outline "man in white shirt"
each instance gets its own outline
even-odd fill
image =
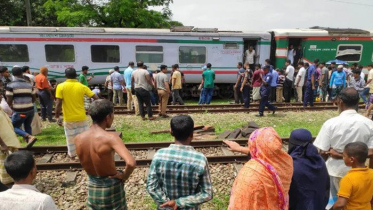
[[[256,58],[255,49],[254,51],[253,46],[250,46],[248,50],[245,51],[245,63],[249,63],[249,66],[251,70],[254,70],[255,68],[255,56]]]
[[[321,150],[320,153],[327,159],[326,164],[330,178],[330,193],[331,193],[328,205],[326,209],[330,209],[337,199],[337,193],[339,189],[339,183],[342,177],[346,175],[350,168],[344,164],[343,153],[344,148],[348,143],[357,142],[362,142],[368,145],[369,149],[369,157],[373,158],[373,122],[367,118],[357,113],[355,109],[358,104],[360,98],[358,92],[353,88],[347,88],[342,90],[337,101],[338,107],[340,111],[340,115],[329,120],[324,123],[314,143],[317,148]],[[370,167],[373,167],[372,162],[371,160]]]
[[[14,179],[15,183],[12,188],[6,191],[0,193],[0,209],[3,210],[56,210],[58,209],[54,202],[51,196],[42,193],[38,190],[32,184],[37,175],[37,171],[35,161],[31,153],[27,151],[18,151],[9,155],[6,159],[4,164],[7,171],[10,176]]]
[[[296,54],[296,50],[295,52],[293,45],[290,45],[288,52],[287,59],[291,61],[291,63],[289,64],[294,65],[294,58]]]
[[[297,102],[303,102],[303,89],[305,78],[306,73],[306,69],[304,68],[304,64],[303,62],[299,62],[298,65],[299,71],[296,78],[295,83],[295,85],[297,93],[298,98]]]
[[[285,63],[286,68],[285,75],[286,76],[284,84],[284,94],[285,102],[290,103],[291,96],[292,92],[292,87],[294,76],[294,68],[291,64],[291,61],[289,60],[288,59]]]

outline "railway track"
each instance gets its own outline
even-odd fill
[[[34,152],[34,154],[40,156],[37,159],[37,166],[38,170],[44,171],[55,170],[61,170],[82,169],[81,165],[78,161],[56,162],[52,161],[53,156],[60,154],[64,154],[67,158],[67,150],[66,146],[39,146],[37,147],[33,147],[28,150]],[[248,161],[249,157],[245,155],[236,154],[228,150],[221,140],[208,140],[204,141],[193,141],[192,145],[196,150],[201,152],[204,150],[213,149],[214,152],[218,153],[218,155],[213,155],[205,154],[210,164],[211,163],[232,163],[237,165],[237,169],[243,163]],[[142,151],[146,153],[142,158],[136,158],[137,164],[140,167],[148,167],[151,163],[153,157],[157,149],[165,148],[174,142],[156,142],[154,143],[127,143],[126,146],[131,152]],[[125,166],[125,162],[117,155],[114,155],[117,168]],[[247,145],[247,139],[231,139],[242,145]],[[283,138],[283,142],[288,142],[289,138]],[[25,151],[25,148],[20,149]]]

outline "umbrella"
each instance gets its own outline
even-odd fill
[[[334,62],[338,65],[342,65],[347,64],[348,66],[348,62],[341,60],[331,60],[329,61],[325,64],[329,65],[333,62]]]

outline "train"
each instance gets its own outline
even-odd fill
[[[116,66],[123,72],[130,61],[144,61],[149,70],[157,70],[161,64],[171,65],[178,63],[187,83],[183,96],[198,96],[197,86],[201,81],[202,67],[207,63],[211,63],[216,74],[216,94],[224,98],[232,96],[232,89],[237,77],[237,62],[244,62],[244,54],[250,45],[256,50],[255,64],[264,64],[265,59],[270,59],[273,66],[281,69],[287,59],[288,51],[290,46],[301,49],[303,61],[312,64],[313,60],[317,58],[321,61],[325,61],[337,59],[365,66],[373,62],[373,31],[354,29],[313,28],[305,29],[275,29],[268,31],[223,31],[213,28],[178,27],[167,29],[102,28],[86,27],[15,27],[1,26],[0,31],[0,65],[10,67],[15,65],[24,66],[29,66],[32,72],[37,72],[40,66],[47,66],[49,70],[49,77],[54,78],[59,82],[64,80],[64,70],[69,67],[74,67],[79,71],[83,65],[90,67],[89,72],[95,76],[90,82],[91,85],[104,83],[109,70]]]

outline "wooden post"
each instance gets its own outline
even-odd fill
[[[30,0],[25,0],[26,13],[27,21],[27,26],[31,26],[32,18],[31,13],[31,9]]]

